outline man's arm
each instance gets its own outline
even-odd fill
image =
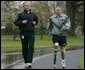
[[[50,32],[51,32],[53,25],[52,27],[52,23],[51,18],[50,18],[47,24],[47,26],[46,30]]]
[[[18,14],[14,21],[14,24],[17,26],[23,25],[21,24],[22,22],[22,20],[20,20],[20,14]]]
[[[49,30],[50,23],[48,22],[46,27],[46,31],[50,31]]]
[[[51,34],[51,30],[50,25],[50,21],[48,21],[46,28],[47,34],[48,32],[50,37]]]
[[[33,24],[36,25],[38,24],[38,17],[34,14],[33,20]]]
[[[68,30],[70,28],[71,24],[70,19],[67,17],[66,21],[65,19],[65,24],[62,24],[61,30]]]

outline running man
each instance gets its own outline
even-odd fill
[[[62,58],[61,62],[61,66],[64,68],[66,66],[65,61],[65,48],[67,44],[66,35],[66,31],[69,30],[69,29],[71,25],[70,20],[68,16],[62,13],[62,10],[61,5],[60,7],[59,5],[55,7],[54,10],[55,11],[54,15],[50,17],[49,22],[47,26],[47,30],[52,34],[52,39],[54,46],[55,52],[57,52],[58,46],[60,46],[61,52],[61,58]],[[55,65],[54,64],[54,66],[55,66]]]
[[[19,27],[20,33],[20,37],[22,45],[22,52],[24,60],[25,66],[25,67],[29,69],[29,68],[33,67],[31,65],[33,58],[34,49],[35,35],[35,25],[37,25],[38,21],[38,16],[37,18],[36,14],[34,14],[31,10],[31,4],[28,0],[27,2],[24,2],[23,5],[23,12],[19,13],[14,22],[15,25]]]

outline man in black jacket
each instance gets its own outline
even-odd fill
[[[22,52],[24,60],[24,61],[26,65],[25,67],[27,68],[31,68],[31,64],[33,59],[34,48],[35,36],[35,24],[36,26],[38,22],[38,18],[33,12],[32,13],[30,8],[31,4],[30,2],[25,2],[24,1],[23,6],[24,11],[21,13],[19,13],[14,22],[15,25],[19,27],[20,33],[20,37],[22,45]]]

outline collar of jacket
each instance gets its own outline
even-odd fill
[[[61,17],[63,15],[59,14],[54,14],[56,15],[55,18]]]
[[[29,10],[24,10],[24,12],[29,14],[30,12],[31,14],[31,9]]]

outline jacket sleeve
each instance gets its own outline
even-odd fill
[[[46,31],[50,31],[49,30],[50,23],[48,22],[47,24]]]
[[[38,16],[34,14],[33,21],[37,22],[36,23],[36,25],[37,25],[39,21],[38,20]]]
[[[67,19],[66,23],[62,26],[62,30],[69,30],[71,25],[70,19],[67,17]]]
[[[52,27],[51,19],[52,18],[50,18],[47,24],[46,30],[49,31],[51,31],[53,26]]]
[[[17,27],[18,26],[22,25],[22,20],[20,20],[20,14],[18,14],[14,21],[14,23]]]

